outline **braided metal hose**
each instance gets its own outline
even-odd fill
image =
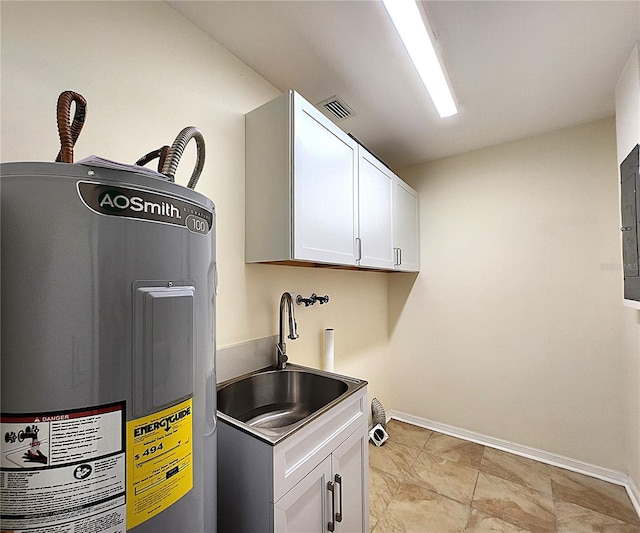
[[[87,102],[83,96],[72,91],[65,91],[58,97],[57,108],[57,123],[61,146],[60,150],[55,162],[73,163],[74,159],[73,149],[85,122]],[[73,121],[70,124],[71,104],[75,102],[75,109]]]
[[[204,165],[205,151],[205,145],[202,133],[196,127],[190,126],[183,129],[178,135],[170,148],[161,171],[166,176],[172,181],[175,181],[175,176],[180,159],[188,142],[192,139],[196,140],[197,157],[195,167],[187,186],[189,189],[194,189],[202,171]]]

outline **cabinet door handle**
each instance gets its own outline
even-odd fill
[[[335,521],[338,522],[342,522],[343,511],[342,498],[342,491],[343,493],[342,484],[342,479],[340,475],[336,474],[334,480],[335,478],[335,484],[339,486],[339,511],[335,516]]]
[[[400,266],[402,263],[402,252],[401,248],[398,248],[398,265]]]
[[[358,238],[356,238],[356,260],[359,261],[362,259],[362,251],[361,240],[358,236]]]
[[[335,496],[334,483],[330,481],[327,484],[327,489],[331,494],[331,505],[332,509],[331,514],[331,519],[328,523],[327,527],[329,532],[335,532]]]

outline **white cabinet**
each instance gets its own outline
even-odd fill
[[[394,203],[393,201],[396,176],[386,167],[366,150],[359,145],[358,150],[358,189],[359,211],[359,266],[389,269],[393,271],[395,262],[393,224]]]
[[[640,40],[634,47],[617,82],[615,90],[616,110],[616,132],[618,165],[624,160],[636,145],[640,143]]]
[[[310,423],[274,445],[251,434],[219,417],[218,438],[218,530],[239,533],[318,533],[332,531],[339,533],[369,533],[368,471],[368,420],[366,390],[365,386]]]
[[[334,487],[335,515],[335,532],[351,533],[362,531],[368,521],[368,436],[367,427],[363,426],[364,430],[357,432],[352,435],[338,448],[332,454],[332,471]]]
[[[357,143],[296,92],[288,92],[246,115],[246,248],[245,261],[250,262],[310,262],[356,266],[357,208]]]
[[[329,512],[328,510],[333,503],[332,498],[333,494],[327,490],[328,483],[331,483],[331,457],[327,457],[292,489],[275,504],[275,531],[282,533],[299,533],[308,532],[319,533],[327,530]]]
[[[245,261],[292,264],[322,264],[373,269],[418,271],[417,194],[383,164],[295,91],[289,91],[246,115],[245,242]]]
[[[394,250],[395,258],[394,265],[396,270],[412,272],[419,272],[419,200],[417,192],[398,177],[395,182],[394,199]]]
[[[294,93],[293,106],[293,128],[294,132],[293,153],[293,259],[352,265],[356,265],[355,245],[357,234],[357,196],[356,158],[357,144],[320,113],[316,108]]]
[[[366,431],[359,431],[353,434],[328,457],[316,467],[301,481],[275,504],[275,531],[279,533],[321,533],[325,531],[352,533],[365,531],[368,509],[366,497],[368,489],[366,471],[368,467],[365,461],[368,442],[368,435]]]

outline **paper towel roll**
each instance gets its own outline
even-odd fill
[[[334,329],[325,329],[325,338],[324,353],[323,366],[324,370],[333,372],[334,368]]]

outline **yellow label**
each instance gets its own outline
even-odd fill
[[[127,455],[127,529],[130,529],[151,518],[173,504],[188,492],[193,486],[192,419],[192,398],[172,407],[145,417],[127,421]]]

